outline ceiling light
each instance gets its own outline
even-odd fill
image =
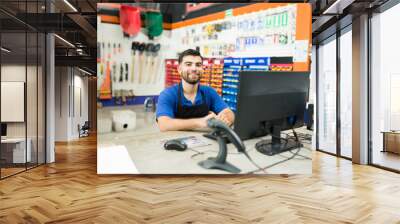
[[[8,53],[10,53],[12,51],[6,48],[2,47],[0,49],[5,52]]]
[[[78,67],[78,71],[79,70],[82,72],[91,76],[92,74],[87,71],[82,69]]]
[[[67,1],[69,0],[64,0],[64,1],[73,11],[78,12],[78,10],[69,2]]]
[[[344,9],[353,3],[356,0],[337,0],[325,10],[324,11],[322,14],[326,15],[327,14],[342,14]]]
[[[74,48],[75,48],[75,45],[74,45],[65,39],[56,34],[54,34],[57,38],[61,40],[68,45]]]

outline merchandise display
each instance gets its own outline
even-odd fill
[[[270,66],[270,70],[273,71],[293,71],[293,58],[291,57],[272,57],[271,59]]]
[[[222,95],[222,91],[223,75],[223,59],[213,59],[212,67],[211,71],[210,86],[213,87],[220,96]]]
[[[181,78],[177,70],[179,53],[187,49],[198,49],[203,58],[203,73],[200,80],[200,84],[214,88],[232,110],[236,111],[236,96],[239,83],[238,76],[238,71],[297,71],[307,69],[309,45],[309,38],[297,39],[296,31],[299,25],[302,31],[306,30],[304,23],[299,22],[298,16],[304,14],[299,8],[298,4],[259,4],[257,9],[245,3],[243,7],[227,9],[224,13],[204,13],[198,17],[175,21],[170,19],[171,12],[157,4],[123,4],[100,4],[98,27],[101,34],[98,38],[97,50],[98,58],[98,98],[100,103],[107,101],[106,105],[125,105],[124,97],[136,97],[157,96],[164,89],[180,82]],[[117,20],[108,20],[109,16],[117,16]],[[110,7],[114,7],[114,11],[110,13]],[[101,5],[105,7],[102,12]]]
[[[178,60],[174,59],[166,59],[165,62],[165,69],[166,73],[165,84],[165,88],[169,87],[180,82],[181,79],[177,69],[179,62],[178,64]]]
[[[223,60],[221,59],[207,58],[203,58],[203,73],[200,80],[200,85],[210,86],[214,88],[217,92],[220,96],[222,92],[222,74]],[[180,82],[181,78],[179,74],[177,69],[178,65],[178,59],[165,59],[165,87],[169,87]]]
[[[163,21],[163,17],[161,13],[159,12],[151,11],[149,11],[144,13],[146,27],[147,29],[147,33],[150,39],[152,39],[155,37],[160,36],[163,30],[163,26],[162,25]]]
[[[203,58],[203,73],[200,80],[200,84],[206,86],[210,86],[211,72],[212,72],[213,60],[208,58]]]
[[[237,102],[236,100],[238,88],[239,78],[239,72],[242,68],[242,59],[238,58],[225,58],[224,60],[223,73],[222,94],[222,99],[228,104],[229,108],[235,112],[237,108],[236,106]]]
[[[137,7],[135,7],[127,5],[121,5],[120,10],[120,24],[123,30],[124,34],[124,35],[129,37],[132,36],[137,35],[141,28],[140,9]]]

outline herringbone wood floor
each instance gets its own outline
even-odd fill
[[[400,175],[366,166],[353,165],[348,161],[318,152],[314,153],[313,168],[313,175],[309,176],[174,176],[100,176],[96,175],[96,137],[90,137],[67,144],[56,144],[56,163],[40,167],[7,179],[0,181],[0,223],[175,223],[375,223],[400,223]]]

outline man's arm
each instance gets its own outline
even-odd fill
[[[219,112],[216,118],[222,121],[228,125],[229,126],[233,125],[235,117],[235,116],[232,110],[228,108],[223,109],[220,113]]]
[[[207,120],[217,116],[213,113],[201,118],[183,119],[171,118],[167,116],[162,116],[158,117],[158,124],[160,131],[164,132],[165,131],[189,130],[200,128],[204,128],[207,127]]]
[[[218,94],[213,88],[209,87],[208,88],[208,93],[211,100],[211,111],[213,111],[219,114],[215,117],[220,120],[229,126],[230,126],[234,123],[234,119],[235,117],[233,112]]]

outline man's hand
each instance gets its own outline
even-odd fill
[[[230,122],[228,117],[225,113],[221,113],[217,115],[216,118],[217,119],[223,122],[227,125],[230,126]]]
[[[204,128],[208,127],[207,121],[212,118],[216,118],[217,117],[216,114],[211,111],[210,111],[208,115],[199,119],[199,124],[200,128]]]
[[[234,120],[234,116],[233,112],[229,109],[227,109],[229,108],[225,109],[219,113],[216,117],[216,119],[217,119],[223,122],[227,125],[230,126],[232,125]]]

